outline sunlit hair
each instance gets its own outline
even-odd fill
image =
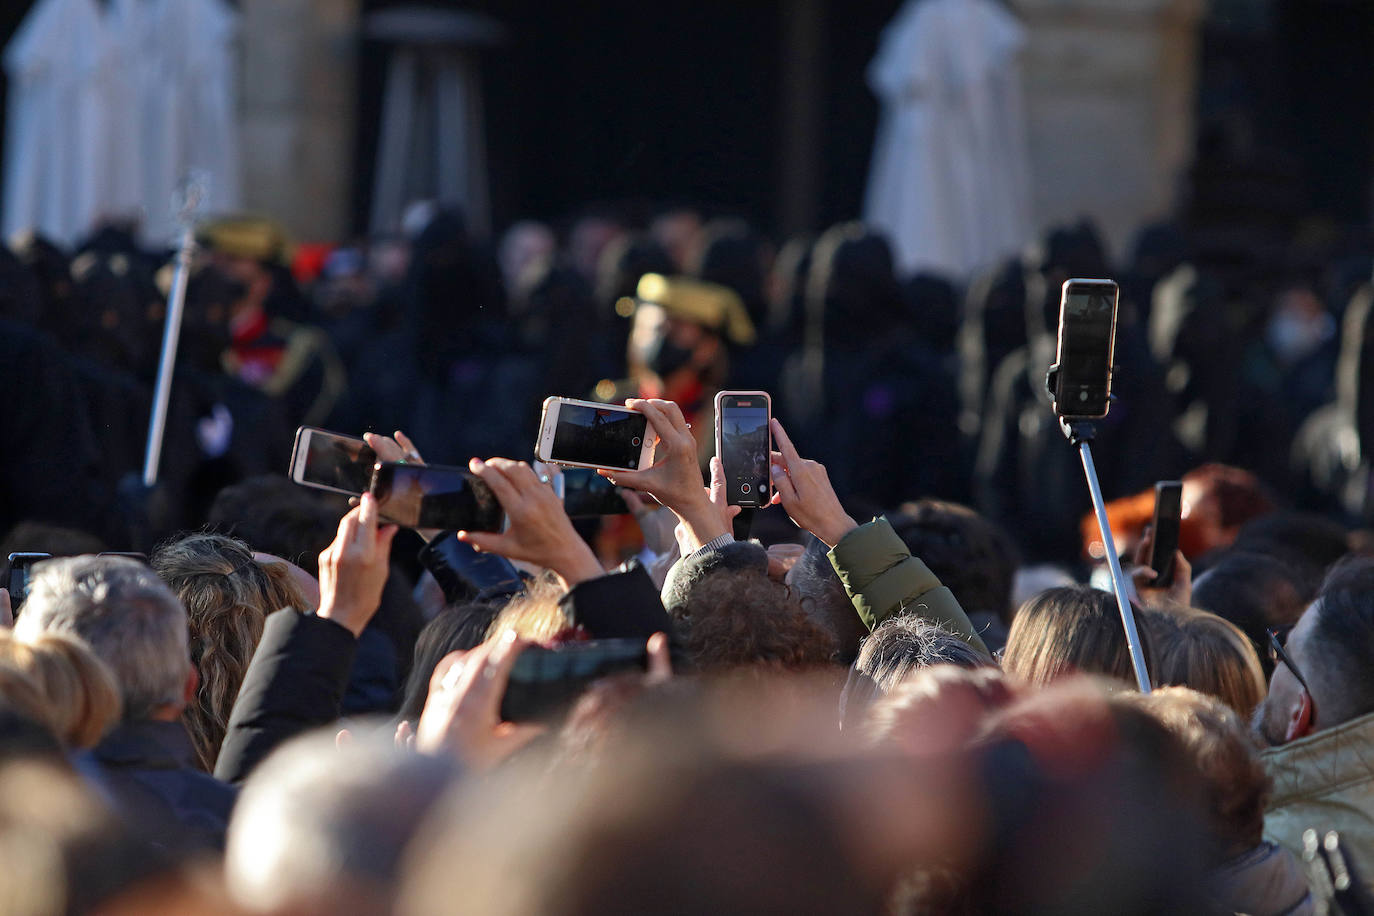
[[[1146,627],[1154,653],[1154,679],[1157,684],[1188,687],[1222,701],[1247,723],[1268,690],[1256,648],[1241,629],[1215,614],[1184,607],[1176,607],[1152,612],[1148,615]]]
[[[248,545],[236,539],[216,534],[193,534],[159,546],[150,559],[152,567],[180,598],[188,616],[192,658],[201,679],[195,703],[186,708],[183,717],[194,744],[198,763],[206,771],[212,770],[225,734],[230,711],[261,636],[267,615],[283,608],[303,609],[305,600],[285,569],[272,569],[256,561]]]
[[[1146,710],[1181,740],[1185,749],[1195,762],[1204,780],[1209,827],[1217,846],[1216,853],[1220,859],[1231,859],[1257,846],[1262,840],[1265,807],[1272,786],[1248,733],[1245,720],[1217,699],[1183,687],[1160,687],[1147,695],[1122,694],[1121,701],[1135,704]]]
[[[164,708],[181,709],[190,669],[187,615],[176,595],[146,566],[126,557],[84,556],[44,561],[36,565],[27,600],[15,626],[15,637],[31,643],[42,633],[66,633],[81,639],[114,673],[122,697],[125,720],[139,721]]]
[[[548,642],[564,635],[573,625],[572,619],[559,603],[566,590],[560,581],[550,572],[528,582],[524,591],[505,605],[492,623],[487,634],[487,640],[497,639],[508,632],[513,632],[520,638],[537,642]]]
[[[113,672],[85,644],[70,636],[53,633],[39,635],[30,643],[24,643],[0,631],[0,669],[19,672],[27,676],[42,695],[48,711],[47,720],[55,736],[68,748],[85,749],[93,747],[120,718],[122,703]]]
[[[930,754],[960,749],[978,735],[987,716],[1009,705],[1017,696],[1015,683],[995,666],[962,667],[951,664],[940,664],[916,671],[875,702],[860,733],[866,742],[903,749],[909,752]]]
[[[1049,589],[1025,602],[1013,618],[1003,659],[1003,670],[1031,684],[1045,685],[1063,676],[1077,672],[1110,676],[1134,685],[1136,681],[1130,653],[1115,598],[1112,594],[1086,586],[1068,586]],[[1142,628],[1141,646],[1148,670],[1153,670],[1151,647]]]

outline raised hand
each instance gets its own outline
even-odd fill
[[[771,424],[774,440],[780,450],[772,453],[771,472],[774,489],[773,503],[782,505],[795,524],[813,534],[832,549],[844,535],[858,526],[857,522],[845,512],[829,480],[825,467],[818,462],[800,457],[779,421],[773,417]]]
[[[499,533],[460,531],[458,537],[479,550],[501,554],[509,559],[529,562],[552,570],[568,586],[603,575],[604,571],[592,550],[576,532],[557,494],[539,478],[528,464],[503,458],[493,458],[484,462],[474,457],[468,468],[490,487],[505,511],[509,524],[506,531]]]
[[[1149,564],[1153,548],[1154,531],[1149,526],[1137,546],[1133,557],[1136,568],[1130,574],[1142,603],[1150,608],[1164,604],[1173,604],[1187,607],[1191,605],[1191,566],[1180,549],[1175,551],[1173,563],[1174,571],[1172,583],[1166,587],[1156,587],[1152,585],[1158,574]]]
[[[657,437],[653,464],[648,468],[635,471],[599,471],[618,485],[648,493],[677,515],[685,534],[685,544],[698,546],[731,531],[729,520],[712,500],[712,494],[703,486],[698,462],[696,441],[678,405],[671,401],[656,399],[628,399],[625,405],[643,413]],[[724,493],[723,475],[717,491]]]
[[[359,506],[349,511],[341,520],[335,540],[319,556],[320,605],[317,616],[335,621],[359,636],[378,608],[389,570],[390,545],[397,529],[394,525],[379,525],[376,500],[369,492],[361,496]]]
[[[421,753],[454,755],[464,765],[480,770],[492,767],[526,744],[543,730],[545,726],[504,722],[500,719],[500,707],[517,656],[528,644],[509,636],[488,642],[469,651],[451,653],[440,661],[431,679],[428,697],[413,736],[413,747]],[[398,732],[398,739],[408,739]]]
[[[386,462],[401,462],[424,466],[425,462],[411,440],[402,431],[397,430],[392,437],[370,432],[363,434],[363,438],[376,454],[379,461]],[[441,532],[437,529],[415,529],[417,534],[426,542],[430,541]]]

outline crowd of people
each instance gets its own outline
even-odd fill
[[[0,913],[254,913],[259,914],[962,913],[1374,914],[1374,565],[1363,383],[1370,263],[1331,243],[1250,259],[1174,227],[1152,228],[1118,271],[1089,223],[1063,227],[966,285],[932,275],[898,278],[884,237],[856,223],[776,246],[746,224],[671,207],[647,219],[596,209],[560,227],[518,222],[492,246],[470,234],[457,212],[421,205],[397,236],[336,247],[292,246],[274,223],[244,216],[205,223],[190,280],[158,484],[139,480],[172,259],[140,249],[128,228],[105,227],[72,252],[32,235],[0,248],[0,327],[12,439],[0,477],[0,527],[7,552],[44,552],[22,597],[0,590]],[[1128,558],[1138,654],[1103,579],[1102,546],[1077,455],[1061,433],[1044,388],[1063,280],[1113,276],[1121,281],[1115,403],[1093,443],[1112,526]],[[398,530],[368,492],[353,499],[296,485],[285,475],[299,424],[363,435],[380,460],[464,466],[494,492],[507,518],[502,532]],[[644,414],[656,441],[650,466],[609,473],[631,513],[574,520],[531,453],[544,396],[620,401]],[[771,391],[771,506],[752,512],[730,505],[713,434],[713,395],[727,389]],[[1181,478],[1185,511],[1170,584],[1150,570],[1152,483]]]

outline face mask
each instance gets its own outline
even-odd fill
[[[646,367],[661,379],[665,379],[678,370],[688,365],[692,357],[692,350],[676,345],[664,334],[646,349],[644,356]]]
[[[1324,313],[1317,319],[1308,319],[1285,311],[1273,316],[1266,329],[1266,341],[1280,362],[1284,364],[1292,364],[1313,353],[1334,334],[1334,319]]]

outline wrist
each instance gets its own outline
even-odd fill
[[[366,624],[366,620],[363,615],[357,613],[355,607],[326,598],[322,600],[316,615],[317,617],[330,620],[350,631],[355,637],[359,637]]]
[[[815,536],[832,549],[842,540],[845,535],[859,527],[857,522],[853,518],[846,515],[842,515],[833,519],[829,519],[815,526],[811,531]]]
[[[732,533],[730,526],[724,520],[715,505],[708,502],[704,507],[694,507],[690,514],[675,511],[683,527],[686,537],[686,546],[693,552],[699,549],[707,543],[723,535]]]
[[[579,549],[574,549],[549,567],[563,582],[566,588],[570,588],[582,582],[602,576],[605,572],[592,550],[579,539]]]

